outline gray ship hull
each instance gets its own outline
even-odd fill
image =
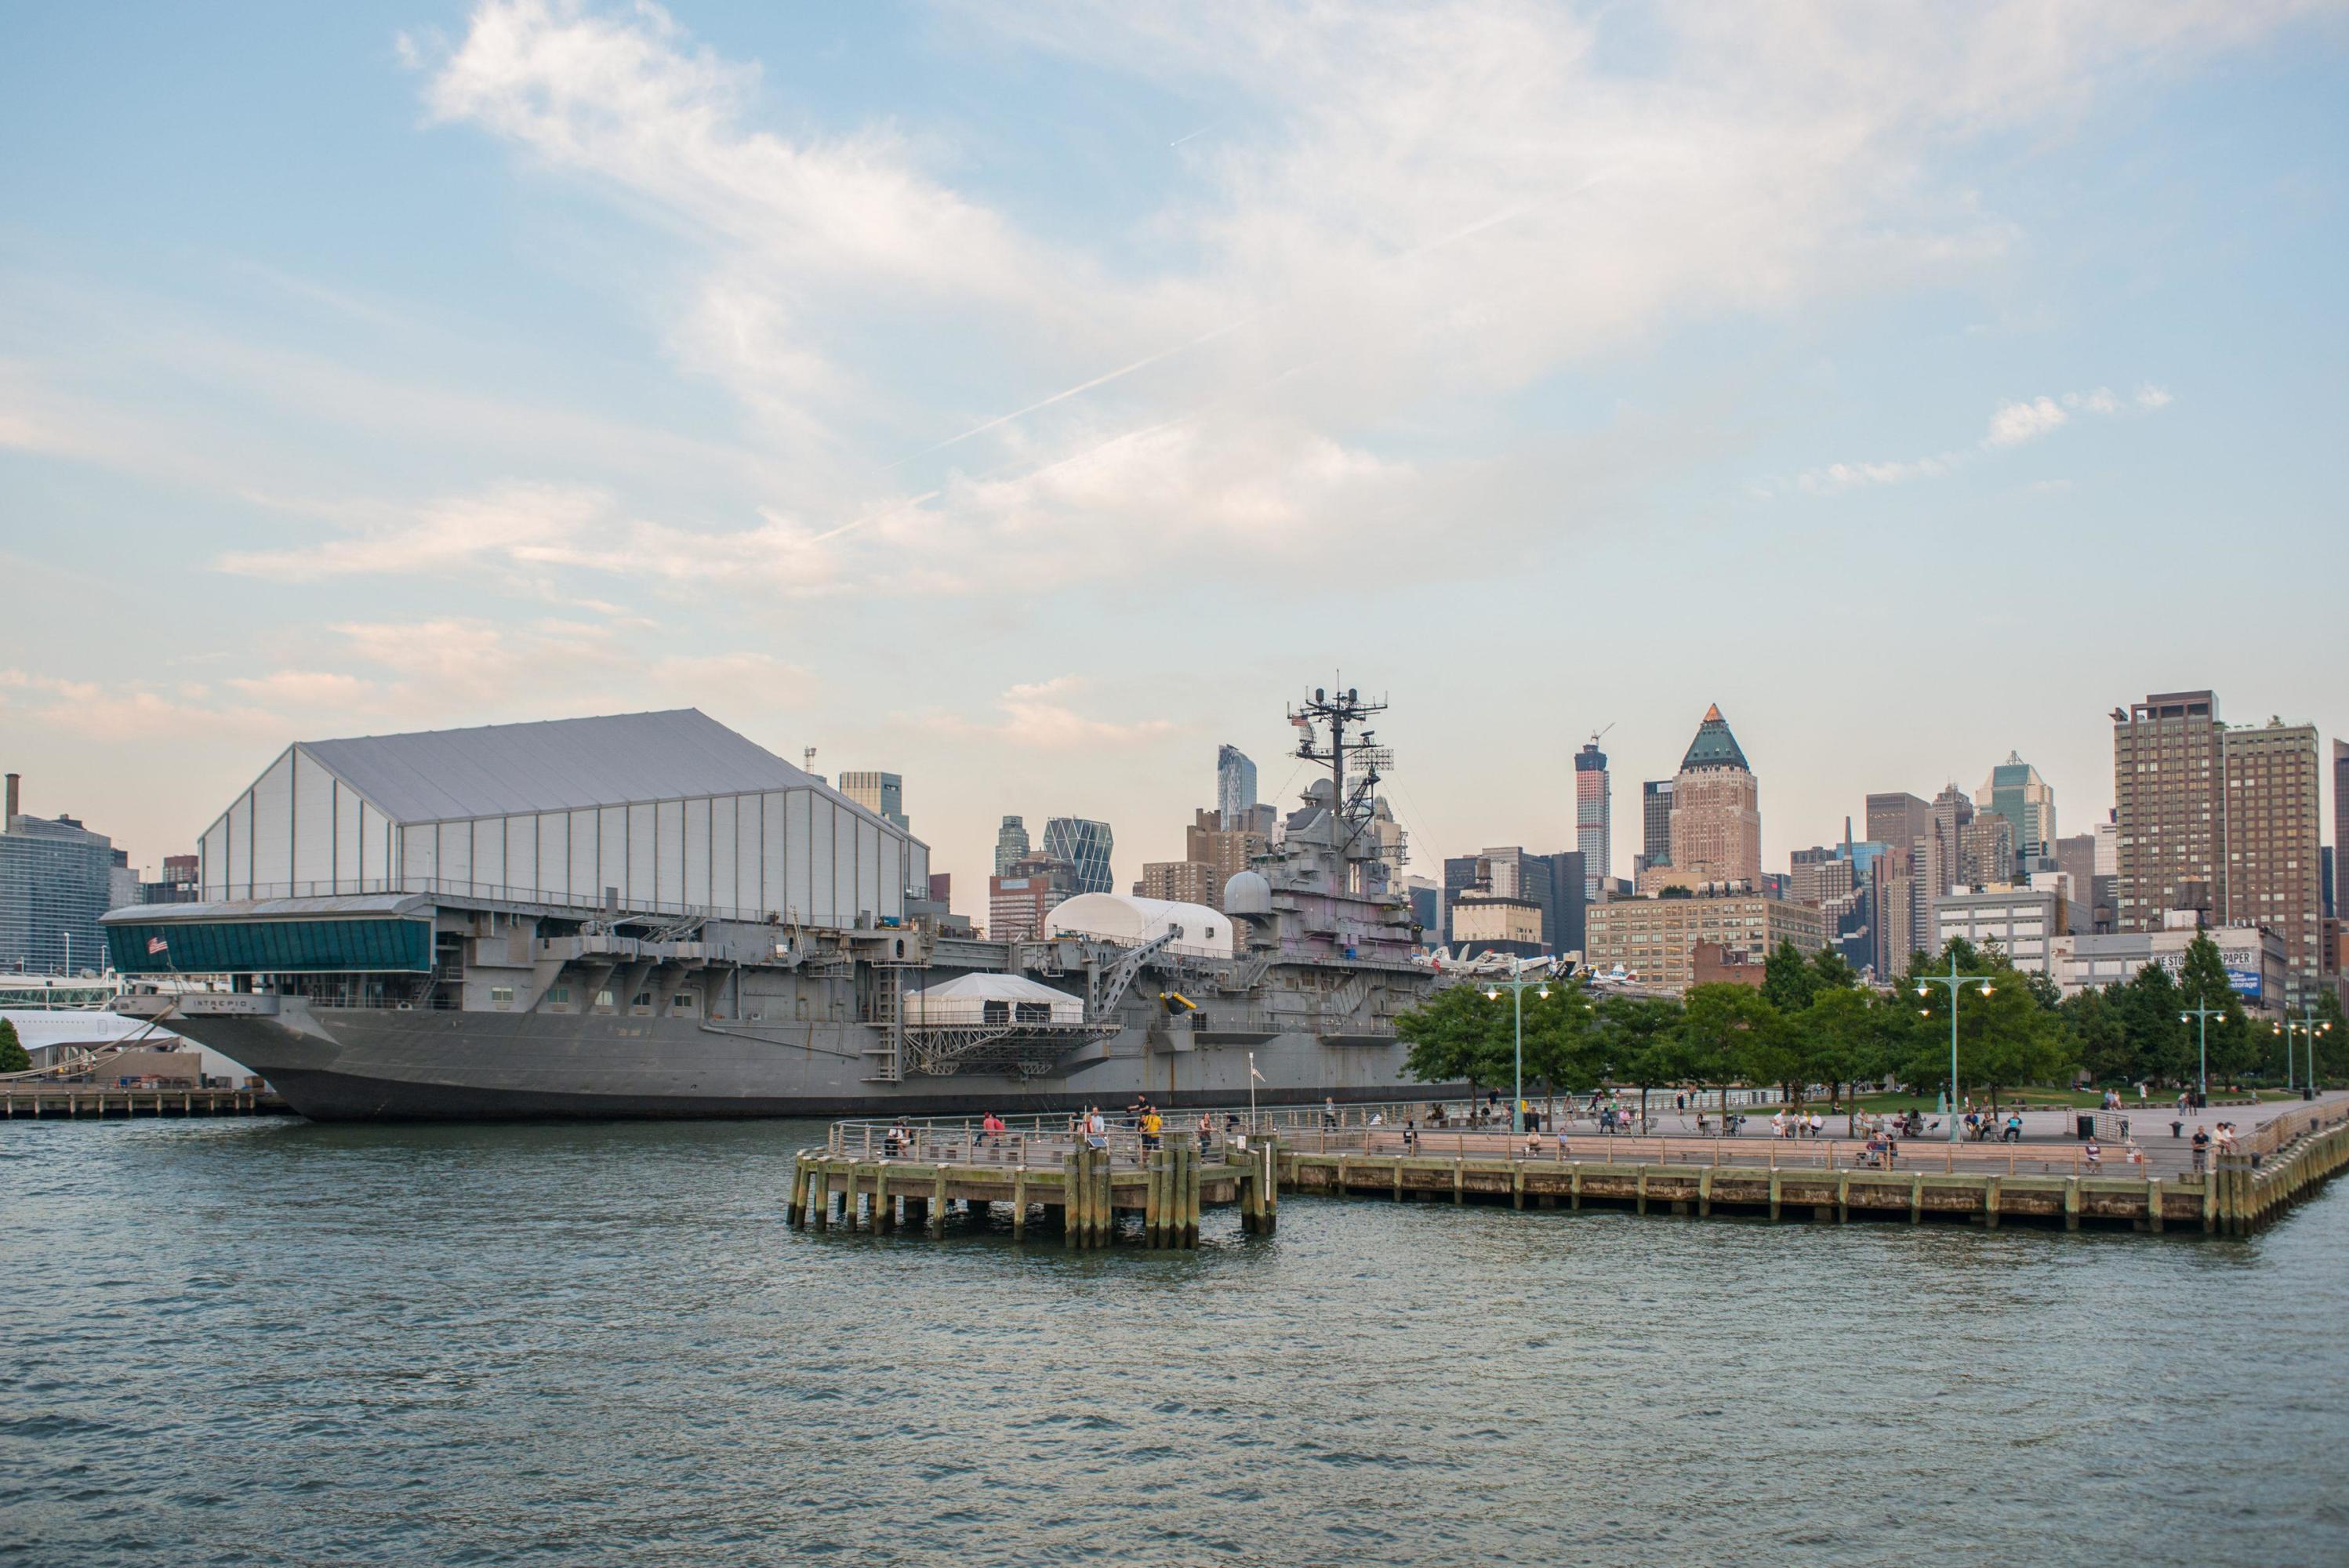
[[[1040,1111],[1123,1105],[1143,1093],[1163,1107],[1247,1104],[1250,1052],[1262,1077],[1255,1092],[1258,1104],[1387,1099],[1398,1095],[1405,1047],[1390,1038],[1339,1045],[1310,1035],[1276,1035],[1246,1045],[1154,1051],[1143,1031],[1127,1029],[1080,1064],[1038,1078],[958,1073],[889,1082],[872,1078],[872,1032],[858,1026],[740,1026],[676,1019],[320,1008],[289,998],[276,1016],[172,1017],[168,1026],[265,1078],[295,1110],[316,1120],[748,1118]]]

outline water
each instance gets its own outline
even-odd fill
[[[1744,1222],[1285,1198],[1278,1237],[1246,1241],[1224,1211],[1197,1254],[1065,1253],[1050,1231],[1015,1251],[1004,1232],[888,1239],[792,1233],[781,1221],[802,1125],[374,1129],[205,1120],[1,1129],[0,1562],[50,1564],[431,1563],[2349,1563],[2349,1181],[2251,1241]]]

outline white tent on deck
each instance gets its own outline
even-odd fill
[[[1081,1024],[1084,1020],[1084,999],[1019,976],[998,973],[972,973],[946,983],[904,994],[905,1021],[910,1026],[991,1026],[1011,1024]]]
[[[1206,905],[1109,893],[1074,895],[1047,913],[1048,932],[1095,937],[1130,946],[1139,945],[1170,931],[1176,934],[1169,948],[1176,954],[1226,959],[1235,955],[1234,921],[1228,916]]]

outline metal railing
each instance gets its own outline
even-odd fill
[[[1106,1151],[1113,1169],[1141,1170],[1155,1149],[1177,1143],[1201,1149],[1210,1162],[1222,1162],[1235,1148],[1245,1146],[1245,1137],[1229,1135],[1219,1124],[1203,1136],[1195,1123],[1168,1125],[1155,1137],[1120,1124],[1093,1136],[1078,1130],[1071,1117],[1022,1118],[1023,1125],[991,1133],[978,1121],[932,1119],[916,1124],[866,1120],[837,1122],[830,1128],[823,1151],[830,1157],[869,1162],[893,1161],[993,1166],[1008,1169],[1059,1169],[1065,1158],[1085,1142]]]

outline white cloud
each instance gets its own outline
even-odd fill
[[[347,674],[328,671],[285,669],[259,677],[233,677],[227,684],[254,699],[279,707],[304,708],[332,707],[346,708],[372,696],[373,684]],[[202,693],[202,686],[183,687],[184,692]]]
[[[931,723],[959,734],[999,739],[1022,748],[1056,751],[1133,742],[1172,732],[1174,727],[1167,720],[1151,719],[1121,722],[1093,718],[1078,712],[1069,700],[1090,684],[1076,675],[1061,675],[1039,682],[1013,686],[1002,694],[996,704],[1002,717],[993,724],[981,724],[953,715],[934,716]]]
[[[1992,447],[2013,446],[2030,441],[2064,425],[2068,418],[2064,408],[2052,398],[2042,397],[2029,401],[2011,402],[2001,406],[1992,416],[1983,444]]]
[[[609,495],[593,488],[509,482],[475,496],[446,498],[409,512],[382,505],[339,508],[342,516],[361,519],[359,536],[281,550],[229,553],[216,562],[221,571],[296,582],[349,574],[389,575],[442,572],[461,562],[490,557],[522,564],[572,560],[583,535],[611,520],[615,509]]]
[[[661,309],[680,361],[722,384],[792,470],[758,530],[643,528],[580,552],[580,563],[656,572],[667,546],[716,538],[739,553],[737,578],[801,593],[905,583],[908,542],[920,543],[916,587],[992,586],[990,564],[1057,549],[1063,572],[1133,573],[1184,540],[1222,537],[1252,515],[1278,541],[1357,538],[1361,497],[1385,455],[1365,436],[1449,404],[1475,407],[1684,324],[1962,273],[2013,244],[2013,227],[1936,170],[1941,154],[1980,133],[2071,113],[2103,87],[2251,37],[2294,7],[2282,0],[1954,8],[1915,2],[1858,15],[1761,6],[1584,12],[1515,0],[1430,5],[1100,2],[964,7],[978,26],[1205,102],[1240,131],[1185,140],[1175,193],[1123,233],[1050,241],[953,181],[896,126],[784,134],[759,124],[774,108],[758,66],[719,57],[655,5],[608,13],[543,0],[487,0],[456,46],[428,61],[424,98],[435,118],[481,126],[554,170],[604,189],[681,238],[688,273]],[[1552,523],[1552,497],[1461,505],[1486,451],[1472,437],[1452,465],[1411,464],[1425,508],[1489,542]],[[865,379],[882,323],[922,322],[931,364],[954,375],[885,387]],[[885,459],[964,440],[981,444],[971,471],[905,481]],[[1935,459],[1821,469],[1819,487],[1895,483],[1940,471]],[[2060,425],[2034,401],[1994,426],[2003,444]],[[1279,386],[1277,418],[1202,418]]]
[[[1833,463],[1803,472],[1788,482],[1764,480],[1748,487],[1764,499],[1790,490],[1811,495],[1831,495],[1859,488],[1907,483],[1912,480],[1944,477],[1967,466],[1978,457],[2023,445],[2065,427],[2074,412],[2106,417],[2158,411],[2171,401],[2169,395],[2157,387],[2144,387],[2126,404],[2106,387],[2085,393],[2074,392],[2003,402],[1993,410],[1986,430],[1972,451],[1956,449],[1917,459]]]

